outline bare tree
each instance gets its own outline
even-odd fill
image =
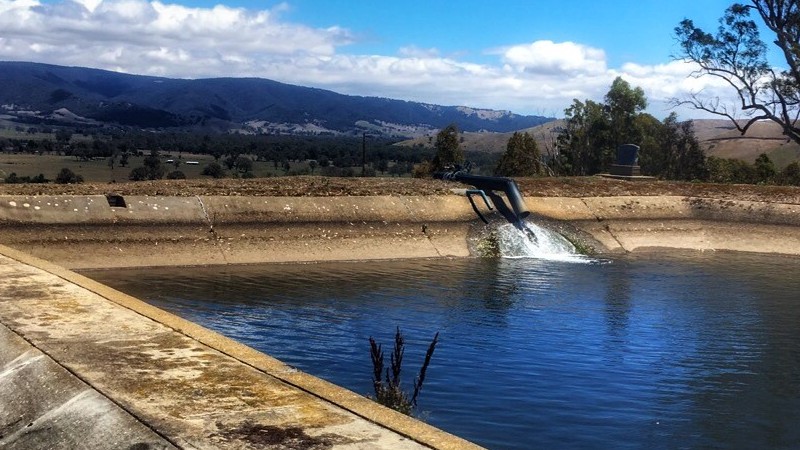
[[[681,47],[680,59],[697,64],[700,68],[691,75],[697,77],[711,76],[722,80],[732,88],[738,99],[738,106],[726,104],[717,97],[709,98],[699,93],[690,94],[689,98],[672,100],[675,105],[689,105],[697,109],[730,119],[743,135],[755,122],[767,119],[780,125],[785,136],[800,144],[800,129],[797,125],[800,108],[800,3],[796,0],[753,0],[748,4],[733,4],[725,11],[716,34],[712,35],[695,26],[691,19],[684,19],[674,31]],[[778,47],[786,63],[785,69],[774,68],[767,60],[767,46],[761,39],[758,26],[751,16],[753,10],[774,36],[773,43]],[[747,120],[738,121],[736,115],[740,109]]]

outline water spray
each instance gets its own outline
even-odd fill
[[[471,163],[464,166],[449,167],[445,171],[433,173],[435,178],[459,182],[471,185],[476,189],[467,190],[466,194],[475,212],[484,223],[488,223],[475,204],[472,195],[480,195],[489,209],[493,209],[489,199],[504,218],[527,236],[533,243],[537,242],[537,237],[533,230],[526,224],[525,220],[530,214],[515,181],[509,178],[473,175],[469,173],[471,169]],[[505,200],[496,193],[501,192],[505,194]]]

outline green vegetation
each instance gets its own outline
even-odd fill
[[[216,176],[244,178],[316,174],[325,176],[346,177],[361,175],[362,141],[351,137],[315,136],[277,136],[230,134],[195,134],[187,132],[149,132],[98,127],[91,129],[17,126],[8,129],[10,122],[4,121],[0,130],[0,178],[14,172],[22,179],[42,173],[46,179],[53,179],[60,168],[65,167],[82,174],[87,181],[100,182],[159,179],[178,169],[189,179],[203,177],[202,171],[213,161],[223,167],[223,172],[213,171]],[[436,154],[431,148],[394,146],[395,140],[376,137],[366,140],[366,176],[378,175],[397,177],[409,176],[422,161],[431,161]],[[479,166],[478,170],[490,171],[496,163],[496,155],[477,152],[469,158]]]
[[[643,174],[671,180],[694,181],[709,181],[717,183],[784,184],[799,185],[800,171],[795,161],[779,172],[766,154],[761,154],[752,165],[740,160],[724,159],[712,157],[706,158],[695,135],[692,122],[678,122],[677,117],[674,113],[662,121],[642,112],[648,103],[641,88],[633,88],[623,80],[617,77],[605,98],[605,103],[575,100],[572,106],[566,110],[567,124],[557,138],[555,155],[545,161],[551,172],[560,175],[592,175],[608,171],[610,165],[613,161],[616,147],[624,143],[635,143],[640,146],[639,163]]]
[[[209,176],[216,179],[224,177],[225,172],[222,166],[216,162],[212,162],[203,168],[202,175]]]
[[[531,135],[528,132],[522,133],[515,132],[508,142],[506,151],[501,157],[495,170],[495,175],[513,177],[527,177],[541,175],[542,171],[541,160],[541,156],[537,144]]]
[[[438,341],[439,332],[437,332],[429,346],[422,366],[414,382],[413,394],[409,396],[402,388],[400,378],[405,344],[404,339],[398,326],[395,334],[394,347],[391,357],[391,367],[384,370],[384,356],[381,344],[377,344],[373,338],[369,337],[371,359],[373,367],[373,383],[376,402],[405,414],[410,415],[413,409],[417,404],[417,400],[425,379],[427,370]]]
[[[800,165],[796,161],[789,164],[782,171],[777,171],[774,164],[767,155],[762,153],[752,165],[738,159],[724,159],[712,157],[708,158],[709,181],[717,183],[760,184],[771,184],[800,186]]]
[[[465,157],[463,150],[460,147],[459,131],[456,124],[450,124],[439,132],[436,137],[436,141],[434,145],[436,152],[430,167],[431,172],[443,171],[447,166],[460,165],[464,163]]]
[[[32,177],[28,176],[24,176],[20,177],[14,172],[13,172],[4,178],[4,182],[9,184],[32,183],[46,183],[50,182],[44,175],[40,173],[39,175]]]
[[[550,170],[557,175],[591,175],[608,171],[614,160],[617,147],[622,144],[631,143],[640,145],[639,162],[643,174],[667,179],[684,180],[704,180],[707,176],[704,154],[694,133],[691,122],[679,123],[674,113],[661,122],[643,111],[648,104],[642,89],[638,87],[633,88],[624,80],[618,77],[612,84],[603,104],[588,99],[583,102],[576,99],[570,107],[565,110],[566,125],[559,135],[556,142],[557,153],[549,162]]]
[[[82,176],[76,174],[68,168],[62,168],[56,177],[55,182],[59,184],[75,184],[82,183],[84,180]]]

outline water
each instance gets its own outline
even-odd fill
[[[366,395],[371,389],[368,338],[372,336],[389,348],[397,325],[407,338],[404,377],[410,383],[436,330],[442,333],[420,397],[420,416],[429,423],[493,449],[722,448],[800,449],[800,259],[773,256],[710,253],[651,257],[625,256],[603,264],[523,259],[473,259],[104,271],[90,276],[279,358],[296,367]]]
[[[525,225],[534,237],[532,238],[519,230],[510,223],[501,225],[496,230],[500,254],[507,258],[534,258],[542,260],[581,262],[590,262],[591,260],[576,253],[575,247],[561,235],[554,231],[528,221]]]

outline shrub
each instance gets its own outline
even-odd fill
[[[167,175],[167,179],[186,179],[186,175],[181,171],[179,170],[175,170],[173,171],[168,173]]]
[[[415,164],[413,168],[412,175],[415,178],[424,178],[432,176],[432,167],[428,161],[424,161],[421,163]]]
[[[404,352],[404,339],[398,326],[395,336],[394,348],[391,357],[391,368],[386,368],[384,373],[384,356],[381,345],[377,343],[372,337],[369,338],[371,359],[373,366],[373,385],[377,402],[402,413],[410,415],[412,410],[417,404],[417,399],[425,379],[427,369],[438,341],[439,332],[436,333],[427,351],[424,362],[414,382],[414,389],[411,397],[402,390],[400,380],[401,369]]]
[[[790,185],[800,186],[800,164],[796,161],[786,166],[781,173],[779,177],[781,184]]]
[[[42,174],[33,177],[27,176],[18,177],[16,173],[13,172],[4,178],[4,182],[8,184],[32,183],[36,183],[40,184],[47,183],[50,181]]]
[[[74,173],[73,171],[68,168],[62,168],[56,177],[55,182],[59,184],[78,184],[83,182],[84,180],[82,176]]]
[[[201,174],[203,175],[210,176],[216,179],[224,177],[225,172],[222,166],[219,163],[213,162],[205,166]]]
[[[134,181],[143,181],[148,179],[148,172],[149,172],[147,168],[143,166],[140,166],[133,169],[129,174],[129,180]]]

